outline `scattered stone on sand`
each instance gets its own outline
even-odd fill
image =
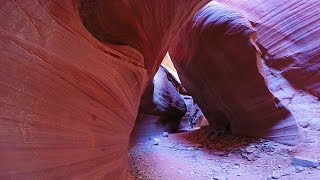
[[[282,177],[277,174],[273,174],[269,176],[271,177],[268,179],[280,179],[278,178]]]
[[[159,145],[160,139],[158,138],[154,138],[152,139],[153,141],[153,145]]]
[[[300,122],[297,123],[303,128],[305,128],[309,127],[310,124],[308,123],[310,122],[304,121]]]
[[[168,137],[169,135],[169,133],[167,132],[163,132],[162,135],[164,137]]]
[[[183,174],[182,170],[178,170],[177,173],[179,174]]]
[[[194,148],[190,147],[189,147],[185,150],[190,151],[194,150]]]
[[[224,176],[217,176],[213,177],[213,180],[227,180],[228,178]]]
[[[319,161],[315,160],[316,159],[311,159],[298,156],[295,156],[292,160],[292,164],[296,166],[309,167],[315,167],[319,166]]]
[[[295,172],[298,173],[299,173],[305,170],[305,167],[299,166],[295,166]]]
[[[282,170],[276,170],[274,171],[273,171],[271,175],[268,177],[271,179],[278,179],[282,177],[283,176],[289,175],[289,173]]]
[[[240,164],[236,164],[238,163],[234,164],[233,169],[239,169],[240,168]]]
[[[254,155],[250,154],[242,153],[241,156],[245,159],[249,161],[255,161],[256,159],[256,157]]]
[[[279,179],[281,176],[277,174],[272,174],[271,177],[273,179]]]
[[[245,151],[247,153],[254,153],[252,152],[256,151],[256,147],[254,146],[250,146],[246,148]]]
[[[220,156],[223,156],[227,153],[224,151],[212,151],[212,154]]]

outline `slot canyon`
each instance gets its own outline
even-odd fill
[[[0,0],[0,179],[43,179],[172,180],[245,180],[249,179],[320,180],[320,0],[215,0]]]

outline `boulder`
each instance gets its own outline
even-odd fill
[[[296,156],[294,157],[293,157],[292,161],[292,165],[296,166],[307,167],[314,167],[314,168],[320,165],[319,161],[315,159],[306,158],[304,157]]]

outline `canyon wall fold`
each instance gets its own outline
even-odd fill
[[[95,7],[96,1],[42,0],[0,0],[0,115],[0,179],[124,179],[126,175],[129,137],[137,115],[140,99],[148,81],[152,78],[166,53],[172,37],[178,32],[182,24],[198,10],[206,1],[189,0],[139,1],[130,0],[124,1],[109,0],[99,1],[99,17],[89,16],[93,18],[98,18],[100,23],[107,27],[115,27],[115,31],[101,28],[108,35],[114,35],[111,41],[104,41],[98,38],[83,25],[85,15],[83,11],[78,12],[78,5],[88,7]],[[133,19],[122,17],[119,13],[130,15],[134,14]],[[120,29],[128,33],[128,37],[117,33]],[[129,28],[123,28],[125,24],[129,24]],[[114,7],[113,11],[107,8]]]
[[[320,27],[320,1],[316,0],[283,0],[285,1],[270,0],[266,1],[260,0],[253,1],[249,0],[217,0],[220,2],[244,14],[252,23],[255,27],[258,33],[257,40],[263,50],[263,58],[268,66],[279,70],[295,88],[306,90],[315,96],[320,97]]]
[[[255,43],[256,32],[249,22],[240,14],[221,4],[215,2],[211,2],[200,10],[181,32],[178,36],[170,50],[170,54],[179,74],[182,83],[194,98],[210,123],[215,127],[221,127],[227,129],[231,128],[232,132],[243,135],[268,138],[280,142],[288,144],[297,144],[301,136],[296,121],[289,111],[281,105],[268,89],[266,85],[263,77],[259,72],[258,66],[260,66],[260,52]]]
[[[161,0],[157,1],[143,0],[121,0],[123,1],[109,0],[102,1],[94,0],[80,0],[80,14],[85,25],[90,32],[98,39],[103,42],[111,42],[117,44],[124,44],[129,45],[141,52],[145,59],[144,62],[149,75],[153,76],[155,74],[169,47],[173,38],[186,22],[185,19],[190,19],[208,0],[198,0],[194,1],[190,0]]]
[[[155,76],[151,84],[147,88],[141,99],[140,108],[141,113],[170,117],[175,118],[178,120],[184,116],[187,110],[186,105],[183,99],[180,95],[177,89],[180,84],[176,81],[172,74],[165,68],[161,65]]]

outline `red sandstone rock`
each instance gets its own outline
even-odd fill
[[[189,0],[159,0],[155,1],[145,0],[133,0],[113,1],[107,0],[103,1],[93,0],[80,0],[80,13],[85,25],[92,34],[103,42],[110,42],[120,44],[126,44],[132,46],[144,55],[144,62],[149,74],[153,76],[156,72],[171,43],[171,41],[182,26],[186,23],[185,19],[190,19],[194,13],[210,0],[199,0],[195,1]]]
[[[320,25],[320,1],[316,0],[296,0],[286,1],[270,0],[266,1],[262,0],[257,0],[253,1],[249,0],[218,0],[218,1],[231,7],[245,14],[254,25],[258,33],[257,42],[266,49],[266,52],[264,58],[269,66],[273,68],[280,69],[283,75],[289,80],[291,84],[297,88],[305,89],[314,95],[320,97]]]
[[[140,110],[142,113],[170,117],[174,118],[178,121],[185,115],[186,111],[186,106],[184,101],[177,90],[176,86],[180,85],[169,71],[162,66],[161,65],[153,80],[147,89],[142,97],[140,106]]]
[[[103,25],[102,29],[105,33],[113,35],[115,42],[119,41],[121,45],[113,45],[101,42],[92,36],[83,25],[78,10],[78,0],[29,0],[6,0],[0,2],[0,118],[0,179],[109,179],[124,179],[126,174],[127,156],[129,137],[138,111],[139,101],[147,82],[156,71],[171,42],[172,37],[178,32],[182,24],[197,11],[206,0],[172,0],[150,1],[144,0],[106,1],[99,1],[99,10],[97,15],[98,23]],[[94,1],[80,1],[84,5],[89,2],[94,4]],[[130,35],[125,38],[121,30]],[[108,27],[115,28],[109,31]]]
[[[170,52],[174,63],[180,76],[182,83],[192,95],[203,111],[207,119],[213,124],[226,127],[231,126],[231,129],[234,133],[251,136],[265,137],[280,142],[288,144],[296,144],[300,137],[298,126],[294,118],[288,110],[282,106],[274,96],[269,91],[262,76],[259,72],[257,65],[260,61],[259,54],[259,50],[256,46],[254,41],[256,33],[248,21],[240,14],[218,3],[211,2],[199,11],[193,19],[179,35]]]

